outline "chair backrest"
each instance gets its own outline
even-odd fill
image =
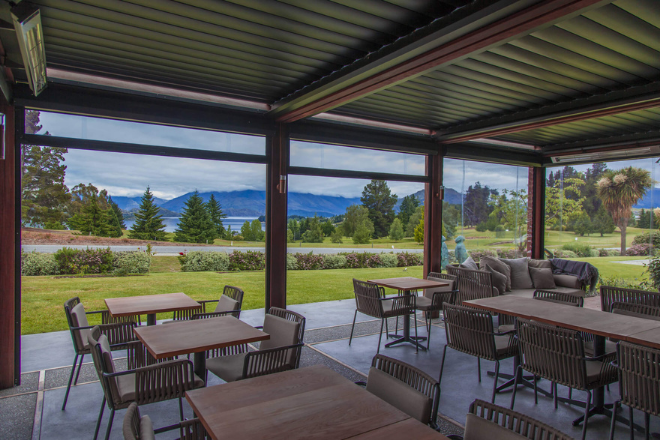
[[[82,330],[73,330],[73,328],[84,327],[89,326],[84,307],[78,297],[72,297],[64,303],[64,309],[73,342],[74,348],[77,354],[81,354],[86,351],[88,333],[90,333],[90,329]]]
[[[583,307],[584,303],[584,299],[582,295],[575,294],[570,292],[559,291],[549,290],[536,290],[533,294],[533,298],[539,300],[562,304],[578,307]]]
[[[425,289],[425,296],[432,298],[434,302],[431,304],[436,308],[442,308],[444,302],[453,302],[453,292],[457,287],[458,280],[456,276],[437,272],[429,272],[426,279],[436,281],[445,281],[450,282],[448,286],[444,287]],[[439,293],[447,292],[447,295],[433,295]]]
[[[144,417],[145,421],[144,426],[141,426],[142,422],[138,405],[134,402],[129,405],[125,414],[123,422],[123,432],[124,440],[140,440],[140,434],[150,428],[146,426],[152,422],[147,416]],[[155,435],[153,432],[153,426],[151,426],[151,433]],[[146,419],[149,419],[147,423]]]
[[[617,351],[619,374],[620,395],[623,404],[655,416],[660,415],[660,380],[660,350],[650,348],[622,341],[618,345]]]
[[[463,301],[486,298],[495,296],[492,281],[492,274],[487,271],[482,271],[460,268],[457,269],[458,285],[458,292],[455,297],[454,304],[462,305]]]
[[[426,373],[402,361],[378,354],[373,359],[367,382],[367,390],[382,399],[414,418],[426,424],[435,423],[440,392],[438,381]]]
[[[656,307],[648,305],[625,302],[614,302],[611,306],[612,313],[643,318],[645,319],[660,320],[660,307]]]
[[[295,312],[275,307],[271,307],[265,317],[263,331],[270,335],[270,339],[261,342],[260,349],[268,349],[297,344],[304,342],[304,334],[306,319],[305,317]]]
[[[135,402],[130,404],[125,414],[123,424],[123,435],[125,440],[150,440],[155,438],[155,433],[152,422],[149,416],[141,416],[138,405]],[[180,440],[195,440],[210,439],[199,419],[184,420],[178,424],[159,430],[159,432],[165,432],[179,428]]]
[[[385,296],[384,289],[375,284],[355,279],[353,279],[354,290],[356,302],[356,309],[361,313],[378,318],[382,318],[383,314],[383,308],[380,299]]]
[[[500,438],[495,436],[495,432],[499,432],[498,427],[505,429],[501,438],[511,439],[520,438],[535,440],[541,439],[564,440],[573,440],[573,438],[546,424],[538,421],[527,415],[487,402],[477,399],[470,406],[466,424],[464,440],[480,440],[486,438]],[[482,419],[486,424],[480,423]],[[509,435],[505,437],[507,430]]]
[[[648,291],[631,289],[627,289],[609,286],[601,286],[600,290],[601,310],[610,313],[612,310],[612,304],[616,302],[621,302],[646,305],[656,307],[660,307],[660,292]]]
[[[572,330],[544,324],[518,317],[517,324],[518,340],[522,357],[522,365],[525,370],[533,374],[572,388],[585,389],[587,384],[586,373],[586,366],[582,336],[579,332]]]
[[[223,292],[223,295],[228,297],[239,303],[238,309],[242,306],[242,303],[244,295],[244,291],[237,287],[233,286],[225,285]]]
[[[444,311],[447,345],[456,350],[478,357],[491,360],[495,360],[496,354],[492,316],[489,312],[466,306],[445,304]]]
[[[91,352],[95,368],[103,389],[108,405],[113,409],[120,401],[120,396],[117,383],[116,378],[111,378],[105,377],[103,373],[114,373],[115,371],[113,358],[109,342],[107,338],[101,331],[100,326],[94,326],[88,335],[88,340],[91,347]]]

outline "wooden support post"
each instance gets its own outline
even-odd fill
[[[267,166],[266,239],[266,295],[265,306],[267,311],[270,307],[286,308],[286,284],[287,270],[286,266],[287,248],[287,181],[289,141],[288,124],[278,124],[275,135],[267,137],[269,162]]]
[[[17,264],[20,246],[20,218],[20,206],[17,202],[20,189],[20,169],[17,165],[20,154],[20,148],[15,142],[15,119],[14,108],[7,103],[4,98],[0,98],[0,110],[5,116],[4,133],[0,132],[4,140],[5,156],[4,160],[0,158],[0,390],[20,384],[20,268]],[[18,117],[19,121],[24,121],[24,117]],[[22,108],[16,113],[22,112]]]
[[[544,255],[545,221],[545,168],[541,167],[530,167],[528,176],[528,214],[527,237],[527,255],[531,258],[538,259],[542,259]]]
[[[429,178],[429,182],[425,184],[425,204],[424,255],[424,264],[423,271],[424,279],[431,272],[438,272],[442,271],[441,262],[442,232],[442,201],[444,190],[440,188],[443,184],[443,154],[436,155],[427,155],[426,160],[426,173]]]

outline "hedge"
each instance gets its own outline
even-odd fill
[[[109,249],[74,249],[65,247],[53,254],[33,252],[29,253],[21,252],[21,259],[22,275],[27,276],[54,275],[95,274],[114,274],[119,275],[148,273],[150,268],[151,260],[149,253],[136,251],[132,252],[113,252]]]

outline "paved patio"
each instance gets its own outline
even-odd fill
[[[93,434],[102,398],[102,393],[90,358],[86,357],[78,385],[72,388],[66,411],[60,411],[70,368],[74,355],[69,331],[23,336],[23,363],[22,386],[0,392],[0,439],[89,439]],[[364,380],[376,348],[380,323],[368,317],[359,315],[352,346],[347,345],[355,304],[353,299],[330,302],[289,306],[293,310],[307,316],[306,344],[300,366],[323,363],[353,381]],[[440,420],[443,433],[460,433],[468,406],[475,398],[490,399],[493,381],[485,373],[493,367],[492,362],[482,361],[482,383],[477,382],[477,363],[475,358],[448,349],[440,402]],[[556,411],[550,398],[539,397],[539,405],[534,405],[533,391],[521,388],[516,399],[516,409],[557,427],[578,439],[582,428],[572,426],[570,421],[582,414],[582,409],[560,404]],[[404,360],[426,371],[433,376],[438,377],[445,336],[441,321],[435,320],[430,351],[416,354],[412,346],[406,345],[381,350],[383,354]],[[143,406],[141,411],[154,419],[155,426],[164,426],[178,421],[178,406],[176,400]],[[595,416],[590,421],[587,439],[607,438],[610,420],[602,416]],[[241,319],[252,325],[260,325],[263,321],[264,309],[243,312]],[[120,439],[124,410],[117,412],[111,438]],[[499,394],[495,402],[507,407],[510,401],[510,394]],[[614,385],[606,395],[607,402],[615,399],[618,394],[618,386]],[[617,431],[617,439],[628,438],[627,429],[622,426]],[[512,371],[512,361],[504,361],[501,372]],[[652,431],[660,431],[660,422],[652,417]],[[157,438],[177,438],[177,433],[167,433]],[[210,374],[210,385],[223,382]],[[193,417],[190,408],[184,403],[186,417]],[[105,428],[109,411],[105,410],[102,428]],[[423,323],[419,322],[420,335],[425,334]],[[548,381],[540,381],[540,387],[548,388]],[[635,419],[641,423],[643,419],[640,412]],[[568,390],[560,388],[560,395],[566,395]],[[582,393],[574,391],[574,396],[578,398]]]

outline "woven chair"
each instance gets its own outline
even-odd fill
[[[197,301],[202,305],[198,308],[183,310],[178,310],[173,312],[173,320],[165,323],[189,320],[193,319],[194,315],[210,314],[206,317],[224,316],[230,313],[237,318],[240,318],[240,314],[244,295],[244,291],[237,287],[226,285],[221,296],[218,300],[209,300]],[[207,312],[207,304],[217,303],[215,308],[211,313],[210,308]],[[215,313],[221,313],[217,315],[212,315]]]
[[[611,306],[612,313],[643,318],[645,319],[660,320],[660,307],[643,304],[638,304],[626,302],[614,302]]]
[[[478,379],[481,383],[481,367],[480,362],[482,358],[496,363],[494,384],[492,394],[492,402],[494,403],[498,387],[499,372],[501,360],[515,356],[518,352],[516,341],[513,337],[514,332],[498,333],[494,331],[492,316],[489,312],[465,306],[445,304],[444,312],[447,343],[444,347],[440,373],[441,382],[446,356],[447,347],[477,357],[478,361]]]
[[[265,317],[264,325],[256,328],[261,328],[270,335],[270,339],[262,341],[258,351],[249,352],[247,344],[219,350],[212,353],[216,356],[207,359],[207,370],[211,372],[226,382],[229,382],[286,371],[298,368],[304,342],[305,317],[297,313],[283,309],[272,307]]]
[[[607,286],[601,286],[600,290],[601,310],[610,313],[612,310],[612,306],[615,302],[619,302],[646,305],[656,307],[660,307],[660,292],[629,289]]]
[[[416,299],[416,295],[402,295],[394,297],[385,297],[385,289],[375,284],[353,279],[354,290],[356,302],[356,309],[349,339],[349,346],[351,345],[357,314],[359,312],[364,314],[381,320],[381,324],[377,353],[379,353],[382,337],[383,326],[384,324],[389,338],[389,332],[387,328],[387,318],[409,315],[415,315]],[[417,340],[417,325],[415,321],[415,337]]]
[[[544,378],[554,383],[554,404],[557,409],[557,384],[587,392],[588,397],[585,402],[585,415],[583,423],[582,440],[586,435],[588,416],[591,405],[592,390],[617,381],[617,369],[611,364],[616,355],[608,354],[595,358],[585,356],[583,340],[580,332],[575,331],[519,318],[517,322],[517,332],[522,361],[518,368],[529,372],[538,377]],[[517,375],[511,401],[511,410],[514,406],[517,389]],[[535,385],[535,402],[537,402],[537,390]]]
[[[470,406],[466,419],[464,436],[449,435],[448,438],[454,440],[466,440],[503,439],[511,438],[512,434],[531,440],[573,440],[573,438],[546,424],[538,421],[529,416],[477,399]]]
[[[435,429],[437,428],[437,417],[440,393],[439,382],[423,371],[402,361],[378,354],[373,358],[371,367],[369,371],[367,382],[357,382],[357,384],[365,386],[368,391],[424,424],[428,424]]]
[[[124,371],[116,371],[108,338],[102,333],[99,326],[94,326],[88,337],[95,366],[104,394],[93,440],[97,439],[106,403],[111,411],[106,431],[105,440],[109,439],[116,410],[126,408],[133,402],[139,405],[174,399],[179,399],[180,420],[184,420],[182,401],[186,391],[196,388],[203,387],[205,382],[194,374],[192,363],[188,360],[167,360],[157,361],[148,352],[140,341],[135,341],[124,344],[127,351],[127,359],[128,369]]]
[[[660,350],[637,345],[623,341],[618,344],[617,362],[613,365],[618,368],[619,379],[620,399],[615,401],[609,438],[613,439],[615,428],[616,412],[623,403],[629,407],[629,416],[630,438],[634,438],[633,409],[644,412],[645,420],[645,438],[649,440],[650,436],[649,426],[650,420],[650,415],[659,416],[660,412],[660,370]]]
[[[453,296],[459,291],[453,287],[457,285],[457,277],[452,275],[435,272],[430,272],[427,277],[428,280],[437,281],[446,281],[451,282],[449,286],[431,289],[423,295],[416,298],[416,310],[424,312],[427,335],[427,349],[429,349],[433,314],[442,311],[444,303],[451,304],[453,301]],[[431,297],[425,296],[430,293]]]
[[[492,274],[486,271],[482,271],[460,268],[456,268],[455,271],[458,281],[458,291],[454,298],[454,304],[462,305],[464,301],[486,298],[492,297],[496,295],[492,282]]]
[[[106,335],[111,343],[116,349],[120,349],[124,348],[120,344],[136,340],[135,336],[133,332],[133,327],[140,322],[139,316],[132,316],[117,318],[113,318],[107,310],[91,311],[85,311],[84,307],[79,298],[80,297],[74,297],[64,302],[64,309],[74,348],[75,355],[62,407],[62,410],[65,410],[72,382],[76,385],[79,377],[83,361],[85,355],[92,353],[88,341],[87,336],[93,327],[89,325],[87,315],[93,315],[100,314],[102,323],[99,327],[102,333]],[[77,364],[77,373],[75,376],[75,383],[73,380],[76,369]],[[78,363],[78,356],[80,359]]]
[[[151,440],[155,438],[155,434],[158,434],[178,429],[180,436],[179,440],[202,440],[211,439],[199,419],[186,420],[176,424],[154,430],[152,421],[148,415],[140,416],[139,406],[135,403],[131,403],[128,408],[124,417],[123,426],[123,435],[125,440]]]

